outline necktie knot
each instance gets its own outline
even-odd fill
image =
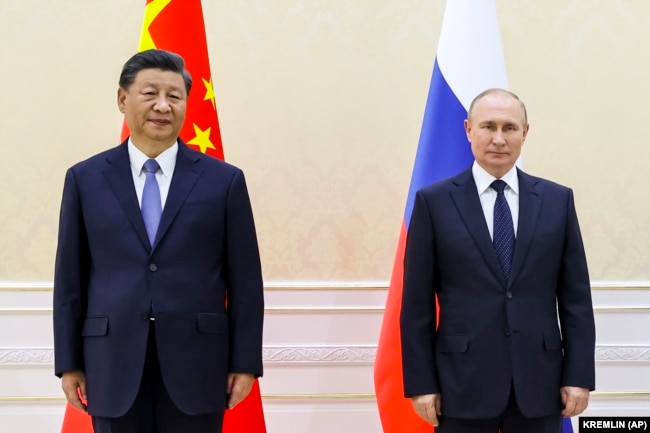
[[[490,187],[495,190],[498,194],[503,193],[507,185],[505,181],[498,179],[494,181],[493,181]]]
[[[144,169],[147,173],[151,173],[155,174],[157,172],[160,167],[158,163],[155,159],[148,159],[144,164]]]

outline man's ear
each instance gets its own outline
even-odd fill
[[[128,93],[126,90],[119,86],[117,94],[117,98],[118,108],[121,113],[124,113],[125,104],[125,100]]]
[[[526,138],[529,131],[530,124],[526,124],[523,131],[523,136],[522,143],[524,142]]]

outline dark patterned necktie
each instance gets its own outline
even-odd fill
[[[506,280],[509,278],[514,250],[515,244],[515,236],[512,216],[504,194],[506,183],[501,180],[495,180],[490,186],[497,192],[497,196],[494,207],[493,245],[501,268]]]
[[[144,169],[146,173],[146,178],[142,196],[141,211],[151,246],[153,246],[159,223],[162,212],[162,207],[159,186],[156,179],[155,174],[160,167],[155,159],[148,159],[144,164]]]

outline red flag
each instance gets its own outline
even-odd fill
[[[379,343],[377,349],[374,371],[374,380],[378,407],[384,433],[410,432],[415,433],[428,433],[433,432],[433,428],[416,414],[409,399],[404,398],[404,388],[402,378],[402,370],[401,345],[399,329],[399,318],[402,299],[402,283],[404,271],[404,258],[406,239],[406,228],[403,222],[399,238],[382,324]]]
[[[212,77],[210,69],[201,0],[146,0],[145,13],[138,51],[156,48],[172,51],[182,56],[193,79],[192,89],[188,98],[186,119],[179,137],[189,145],[204,153],[223,160],[224,156],[217,113]],[[252,390],[247,398],[231,410],[226,410],[223,427],[223,433],[245,432],[250,433],[266,433],[265,422],[259,385],[256,380]],[[67,404],[61,433],[93,433],[89,416]],[[128,129],[124,123],[121,139],[128,137]]]
[[[93,433],[93,429],[90,416],[83,412],[75,408],[68,403],[66,407],[64,418],[61,431],[64,433]]]

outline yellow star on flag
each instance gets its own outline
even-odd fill
[[[209,127],[203,132],[194,122],[193,124],[194,130],[196,135],[193,139],[187,142],[187,144],[198,146],[201,152],[205,154],[207,149],[215,149],[215,147],[211,141],[210,142],[210,137],[211,127]]]
[[[141,34],[139,49],[140,52],[143,51],[157,48],[149,31],[149,27],[162,10],[172,1],[170,0],[153,0],[146,5],[144,19]]]
[[[202,78],[202,80],[204,84],[206,89],[206,93],[203,100],[211,100],[214,109],[216,109],[215,97],[213,87],[212,80],[210,76],[210,81],[206,81],[206,80]]]

